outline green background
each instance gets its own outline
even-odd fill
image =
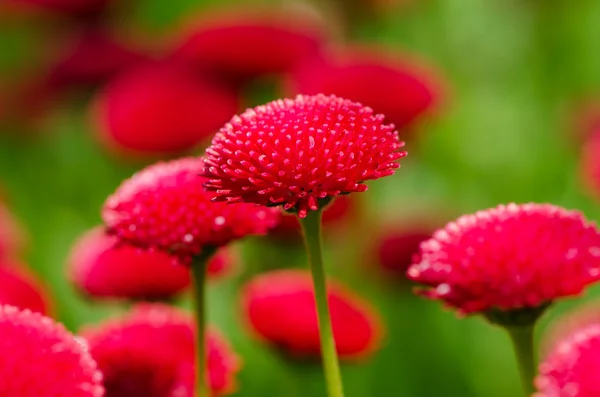
[[[419,125],[398,174],[370,184],[370,190],[361,196],[368,219],[394,218],[399,225],[413,211],[454,216],[509,202],[548,202],[582,210],[590,219],[600,219],[600,205],[584,195],[580,184],[578,165],[580,145],[571,120],[581,98],[593,97],[600,86],[600,1],[589,0],[414,0],[412,5],[373,15],[352,26],[353,41],[377,43],[394,50],[418,53],[441,71],[449,90],[437,117]],[[330,271],[369,299],[380,310],[387,328],[383,349],[366,361],[342,366],[348,396],[472,396],[503,397],[520,395],[520,384],[506,335],[477,317],[460,319],[437,304],[414,297],[405,282],[384,280],[371,270],[378,265],[356,254],[369,243],[364,230],[328,240],[326,255]],[[56,317],[74,331],[83,323],[95,322],[120,309],[118,305],[94,303],[81,298],[66,279],[64,267],[71,244],[80,233],[100,223],[99,210],[105,198],[125,178],[144,165],[116,159],[98,147],[90,135],[85,100],[66,103],[45,121],[36,135],[13,128],[0,134],[0,184],[6,189],[13,210],[27,228],[30,242],[26,260],[47,284],[56,302]],[[240,276],[210,286],[210,317],[228,336],[244,362],[237,396],[325,396],[319,365],[293,362],[249,338],[240,322],[237,303],[238,287],[250,273],[270,268],[303,265],[303,251],[279,247],[256,239],[238,244],[244,254],[245,270]],[[138,1],[121,23],[158,40],[167,36],[182,18],[211,4],[197,0]],[[0,81],[9,80],[21,65],[35,60],[38,48],[43,48],[48,38],[37,28],[3,20],[0,24]],[[538,327],[541,333],[551,319],[579,301],[569,300],[556,304]],[[269,98],[266,93],[255,93],[256,97]],[[594,287],[588,297],[598,293]]]

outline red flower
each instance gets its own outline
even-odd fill
[[[315,22],[301,15],[274,15],[269,12],[245,12],[229,13],[222,15],[208,14],[201,25],[197,23],[188,29],[175,52],[175,57],[234,81],[241,82],[260,75],[286,72],[291,70],[301,60],[318,52],[324,35],[321,28]]]
[[[386,273],[405,277],[407,270],[413,262],[413,258],[419,251],[419,247],[422,242],[431,238],[432,231],[428,229],[423,228],[421,229],[399,229],[389,230],[379,238],[376,248],[378,262]]]
[[[600,279],[600,235],[595,225],[589,222],[578,212],[547,204],[508,204],[461,217],[435,233],[432,238],[421,245],[420,262],[411,266],[408,272],[409,278],[432,287],[422,293],[428,297],[441,300],[465,313],[495,309],[507,310],[540,306],[556,298],[578,294],[589,284]]]
[[[600,152],[600,127],[598,130],[588,136],[583,148],[581,163],[581,172],[583,181],[590,194],[597,198],[600,198],[600,156],[598,155]]]
[[[186,314],[166,305],[137,305],[131,313],[122,319],[108,321],[96,327],[85,330],[83,335],[89,343],[91,353],[103,374],[106,397],[120,397],[141,396],[166,397],[193,396],[182,392],[193,387],[193,376],[187,376],[188,368],[192,366],[194,361],[194,327],[192,318]],[[207,335],[207,376],[214,395],[222,395],[232,389],[234,382],[234,376],[239,368],[238,358],[221,336],[214,329],[210,329]]]
[[[295,71],[292,82],[292,90],[297,93],[308,94],[331,94],[361,103],[386,116],[386,122],[392,123],[401,130],[410,125],[418,118],[433,108],[440,100],[442,88],[435,75],[414,61],[408,59],[365,49],[353,49],[331,54],[329,59],[316,57],[312,60],[305,62]]]
[[[365,191],[368,187],[362,182],[394,174],[399,165],[396,161],[406,154],[398,150],[403,146],[393,126],[383,124],[383,115],[374,115],[371,109],[350,101],[332,96],[312,96],[299,96],[294,99],[279,100],[248,110],[240,116],[234,117],[214,138],[211,145],[207,150],[205,175],[211,180],[204,186],[216,192],[216,200],[231,202],[245,202],[266,205],[283,205],[285,210],[295,209],[299,217],[306,217],[308,210],[317,210],[320,205],[319,200],[347,193]]]
[[[203,183],[208,181],[199,175],[205,167],[201,158],[184,158],[165,163],[161,162],[148,167],[124,182],[119,188],[106,202],[103,213],[103,218],[111,233],[124,240],[144,248],[155,247],[183,257],[199,254],[204,246],[222,246],[233,240],[252,234],[264,234],[277,223],[278,213],[272,209],[246,204],[230,205],[212,202],[214,194],[203,189]]]
[[[37,279],[23,268],[22,265],[13,263],[0,263],[0,305],[9,305],[17,307],[21,309],[26,309],[43,314],[48,314],[49,303],[44,289]]]
[[[539,374],[535,382],[539,392],[533,397],[595,397],[600,395],[600,384],[597,379],[600,372],[600,322],[579,329],[559,342],[544,361],[539,365]]]
[[[100,139],[109,147],[126,152],[135,152],[155,154],[179,152],[192,148],[210,136],[238,110],[238,95],[225,87],[196,74],[184,66],[173,63],[159,63],[142,65],[128,70],[109,83],[104,89],[95,105],[94,114]]]
[[[348,196],[338,196],[323,212],[322,221],[325,228],[338,225],[350,216],[356,209],[356,205],[353,205]],[[270,233],[273,237],[284,239],[290,239],[296,237],[301,237],[301,228],[296,215],[284,214],[281,218],[279,223]]]
[[[103,397],[103,390],[100,385],[102,377],[84,345],[60,325],[38,313],[33,313],[28,310],[21,311],[13,306],[0,305],[0,350],[2,354],[0,361],[0,397]]]
[[[303,356],[320,356],[320,343],[314,295],[310,273],[302,270],[279,270],[257,276],[246,285],[243,291],[242,300],[243,309],[249,324],[258,335],[269,342],[294,355]],[[328,285],[328,299],[334,336],[339,357],[347,359],[366,356],[378,348],[381,337],[381,326],[378,316],[369,305],[339,284],[330,281]]]

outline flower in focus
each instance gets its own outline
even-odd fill
[[[596,323],[578,329],[558,342],[554,348],[539,366],[539,374],[535,381],[538,391],[533,397],[594,397],[600,395],[600,383],[598,383],[598,373],[600,373],[600,323]]]
[[[89,344],[91,353],[103,374],[106,397],[120,397],[141,396],[166,397],[193,396],[184,392],[193,388],[194,375],[188,375],[188,368],[193,366],[195,348],[193,319],[185,313],[166,305],[152,304],[136,305],[131,312],[121,319],[111,320],[97,326],[84,330],[82,334]],[[238,357],[215,329],[209,329],[207,336],[207,374],[213,395],[222,395],[233,388],[235,375],[239,368]]]
[[[111,81],[102,91],[93,109],[96,130],[101,141],[108,147],[117,151],[152,154],[175,153],[190,149],[197,145],[210,136],[238,110],[239,103],[238,94],[223,85],[199,75],[183,65],[170,62],[162,62],[140,65],[124,72]]]
[[[120,239],[144,248],[157,248],[182,257],[199,254],[205,246],[218,247],[245,236],[255,234],[264,234],[277,223],[279,214],[273,209],[246,204],[231,205],[213,202],[214,193],[205,191],[202,184],[208,180],[201,176],[204,166],[202,159],[190,157],[171,161],[154,164],[139,172],[122,184],[113,195],[108,198],[104,206],[103,217],[110,233],[115,235]]]
[[[362,182],[394,174],[399,165],[396,161],[405,155],[400,149],[403,145],[392,125],[383,124],[383,115],[374,115],[371,109],[354,102],[333,96],[299,96],[294,99],[279,100],[248,110],[240,116],[236,116],[218,132],[207,151],[205,176],[209,179],[205,186],[216,193],[216,200],[232,203],[242,202],[273,206],[282,205],[285,210],[293,210],[303,219],[310,210],[316,210],[324,204],[320,201],[343,194],[366,191],[367,186]]]
[[[423,228],[406,229],[406,228],[386,230],[379,238],[375,248],[377,261],[386,274],[392,274],[405,278],[407,270],[413,262],[414,257],[419,251],[419,247],[422,242],[431,238],[432,230]]]
[[[40,314],[6,305],[0,305],[0,350],[2,354],[0,361],[0,397],[103,397],[103,390],[100,384],[102,377],[84,345],[66,330],[63,326]]]
[[[291,88],[295,93],[308,94],[331,94],[361,103],[372,108],[374,112],[384,114],[386,122],[393,123],[397,129],[403,130],[413,124],[415,120],[431,111],[441,98],[442,88],[435,75],[424,67],[408,59],[364,49],[352,49],[331,54],[327,57],[317,57],[302,64],[296,70],[291,81]]]
[[[49,301],[43,287],[35,277],[25,270],[21,264],[1,262],[0,265],[0,305],[9,305],[14,306],[20,309],[28,309],[33,312],[44,314],[48,314],[49,308]]]
[[[258,275],[245,286],[242,295],[243,310],[250,326],[257,335],[272,344],[293,355],[300,356],[320,356],[320,342],[314,294],[310,272],[301,270],[280,270]],[[337,283],[328,282],[328,300],[337,352],[342,360],[366,356],[379,347],[382,331],[380,320],[376,313],[370,305]]]
[[[496,310],[507,311],[526,308],[537,308],[552,301],[556,298],[579,294],[586,286],[600,279],[600,235],[595,225],[585,219],[581,213],[548,204],[509,204],[463,216],[434,233],[433,237],[421,244],[419,262],[409,268],[408,275],[412,280],[429,286],[421,293],[428,297],[441,300],[465,314],[479,311]]]
[[[588,192],[593,196],[600,199],[600,156],[598,155],[600,152],[600,127],[598,130],[588,135],[585,142],[584,142],[580,166],[583,182]]]
[[[223,77],[230,81],[243,83],[249,79],[262,75],[287,72],[294,68],[302,59],[312,56],[319,51],[324,37],[323,29],[304,15],[273,15],[269,12],[250,12],[219,15],[210,14],[202,23],[197,23],[185,32],[175,52],[175,58],[185,61],[199,68]]]
[[[350,200],[348,196],[339,196],[328,206],[324,209],[322,219],[324,229],[342,224],[356,209],[356,205]],[[284,214],[278,224],[270,233],[271,236],[279,239],[286,240],[301,237],[301,227],[296,216],[288,214]]]

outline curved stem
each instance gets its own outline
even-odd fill
[[[191,266],[193,299],[196,329],[196,397],[209,397],[211,394],[209,390],[210,389],[206,382],[206,333],[207,315],[206,292],[206,281],[207,265],[208,261],[217,249],[212,247],[207,247],[201,254],[193,258]]]
[[[527,326],[511,327],[505,327],[510,337],[514,350],[518,365],[524,391],[526,396],[531,396],[535,391],[533,382],[536,372],[536,366],[534,354],[533,333],[534,328],[532,324]]]
[[[316,307],[318,316],[318,322],[320,335],[321,349],[325,377],[329,397],[344,397],[343,388],[334,337],[333,334],[326,290],[326,282],[323,264],[322,253],[321,220],[322,209],[319,210],[311,212],[304,219],[299,218],[302,229],[312,275],[315,294]]]

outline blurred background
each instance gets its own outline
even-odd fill
[[[121,181],[149,163],[188,154],[200,154],[220,126],[244,108],[298,93],[332,93],[362,101],[397,125],[409,153],[396,175],[370,183],[368,192],[348,197],[326,227],[326,255],[330,273],[364,297],[380,312],[387,331],[381,349],[361,362],[344,364],[343,373],[348,396],[474,396],[501,397],[519,395],[520,385],[507,336],[478,318],[459,319],[438,304],[416,297],[403,273],[418,243],[435,229],[460,215],[509,202],[548,202],[583,211],[591,219],[600,220],[600,207],[586,181],[581,155],[600,118],[600,2],[589,0],[314,0],[242,1],[222,0],[118,1],[103,0],[1,0],[0,15],[0,201],[14,224],[9,234],[20,241],[17,255],[39,278],[51,300],[51,314],[73,331],[125,309],[125,303],[88,299],[69,282],[66,269],[71,246],[82,233],[99,224],[102,203]],[[236,396],[325,396],[320,365],[294,361],[249,336],[241,322],[238,290],[252,275],[270,269],[305,266],[305,258],[292,223],[266,238],[253,238],[234,245],[241,258],[237,274],[210,284],[210,320],[222,329],[244,361]],[[566,301],[554,306],[537,331],[541,334],[550,320],[579,302]],[[592,288],[585,299],[600,294],[600,288]],[[186,307],[185,294],[176,303]]]

